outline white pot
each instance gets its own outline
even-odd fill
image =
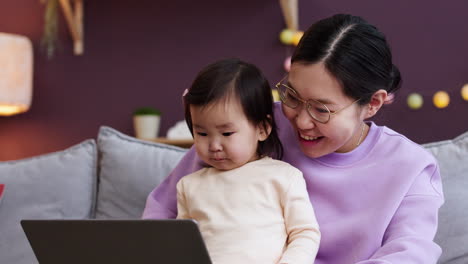
[[[158,115],[137,115],[133,117],[135,134],[137,138],[148,139],[153,139],[157,137],[158,135],[160,124],[160,116]]]

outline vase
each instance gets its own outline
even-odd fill
[[[142,139],[154,139],[158,137],[159,130],[160,124],[160,116],[158,115],[137,115],[133,117],[135,134],[136,137]]]

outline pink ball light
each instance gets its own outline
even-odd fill
[[[289,72],[291,67],[291,56],[289,56],[285,59],[284,64],[284,70],[287,72]]]

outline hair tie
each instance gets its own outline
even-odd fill
[[[384,101],[384,104],[387,105],[393,103],[393,102],[395,98],[395,97],[394,93],[389,93]]]

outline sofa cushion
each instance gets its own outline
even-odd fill
[[[20,225],[20,220],[25,219],[82,219],[91,218],[94,207],[97,178],[97,152],[95,140],[88,140],[62,151],[15,161],[0,162],[0,182],[5,184],[6,188],[0,209],[0,249],[1,263],[29,264],[38,262],[37,261]]]
[[[100,170],[99,177],[100,181],[98,193],[96,219],[134,219],[141,218],[144,208],[147,196],[170,172],[177,164],[187,150],[182,148],[140,140],[123,134],[109,127],[100,127],[98,138],[98,143],[100,154]]]
[[[439,262],[445,264],[464,264],[468,263],[468,168],[468,131],[454,139],[426,144],[423,146],[427,149],[437,158],[440,168],[445,198],[445,202],[439,212],[439,227],[436,235],[435,240],[442,248],[443,252]]]

